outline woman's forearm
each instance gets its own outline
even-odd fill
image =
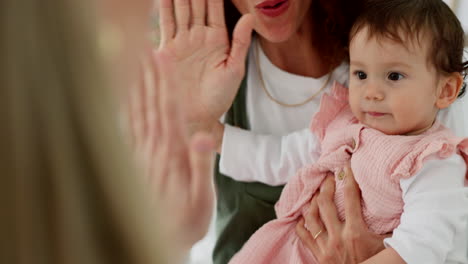
[[[406,263],[400,256],[393,248],[387,248],[385,249],[374,256],[363,262],[360,263],[364,264],[400,264],[398,263],[404,264]]]

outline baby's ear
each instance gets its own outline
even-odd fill
[[[445,76],[440,79],[438,95],[436,102],[436,107],[440,109],[446,108],[452,104],[457,98],[459,94],[461,87],[463,83],[463,78],[460,73],[456,72],[449,75]]]

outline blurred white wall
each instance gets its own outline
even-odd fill
[[[454,11],[455,13],[458,17],[465,30],[465,33],[468,33],[468,1],[466,0],[444,0]]]

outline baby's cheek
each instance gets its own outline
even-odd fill
[[[350,98],[350,107],[353,114],[358,120],[362,122],[362,112],[360,110],[360,106],[358,102],[355,101],[357,100],[351,97]]]

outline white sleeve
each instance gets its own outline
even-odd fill
[[[399,181],[403,192],[404,211],[401,217],[401,223],[393,232],[392,237],[384,240],[385,247],[393,247],[407,263],[467,263],[467,246],[468,198],[468,188],[463,187],[466,170],[466,164],[460,155],[456,154],[446,160],[432,159],[427,161],[421,171],[413,177]]]
[[[303,166],[317,161],[320,155],[320,145],[318,139],[309,129],[305,129],[282,136],[256,134],[250,131],[244,130],[233,126],[225,125],[225,129],[221,151],[220,168],[220,172],[238,181],[253,182],[259,182],[274,186],[283,185]]]

